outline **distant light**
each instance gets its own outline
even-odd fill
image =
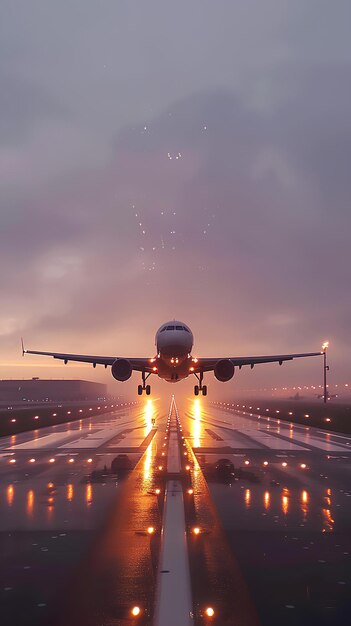
[[[197,535],[201,534],[199,533],[201,532],[199,527],[194,527],[193,530],[193,534]]]
[[[212,607],[208,607],[205,612],[208,617],[213,617],[214,615],[214,609]]]
[[[39,419],[39,417],[37,414],[35,417],[34,415],[34,419],[37,419],[35,420]]]
[[[264,461],[263,464],[263,465],[267,466],[268,465],[268,461]]]
[[[164,466],[159,465],[161,466],[158,466],[158,470],[161,471],[162,471],[163,467]]]
[[[156,496],[157,494],[158,496],[161,492],[160,488],[159,488],[155,489]]]
[[[305,418],[309,418],[311,416],[309,414],[305,414],[304,416]]]
[[[58,415],[55,413],[53,413],[52,416],[55,417]]]
[[[94,460],[92,458],[88,458],[87,461],[89,463],[90,463]]]
[[[31,463],[34,463],[35,462],[35,458],[33,458],[29,459],[30,464]]]
[[[190,465],[186,465],[185,468],[188,472],[190,469]]]
[[[249,465],[250,463],[250,461],[248,460],[246,460],[244,461],[245,465]]]
[[[306,469],[306,467],[307,467],[305,463],[301,463],[300,466],[302,469]]]
[[[187,491],[188,494],[191,495],[193,494],[193,489],[191,488],[190,487]]]
[[[131,614],[135,617],[140,615],[141,611],[140,607],[136,606],[134,606],[131,611]]]
[[[72,459],[71,457],[69,460],[69,463],[73,463],[74,461],[73,457]]]
[[[287,462],[282,462],[282,466],[285,467],[287,467]]]
[[[10,422],[15,423],[16,421],[16,419],[14,418],[10,420],[12,421]]]
[[[326,422],[330,422],[331,420],[332,419],[328,417],[326,418],[325,419]]]
[[[52,463],[56,462],[55,461],[55,458],[50,458],[49,462]]]
[[[293,412],[291,411],[290,410],[289,415],[293,415]]]
[[[11,459],[9,462],[12,464],[16,463],[16,459]]]
[[[147,528],[147,533],[149,534],[153,534],[155,532],[155,528],[151,526]]]
[[[67,411],[67,414],[71,414],[71,411]]]
[[[322,346],[322,350],[324,351],[325,350],[329,347],[329,341],[325,341]]]

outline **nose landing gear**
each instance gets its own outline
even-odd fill
[[[203,385],[202,383],[203,379],[203,372],[200,372],[199,375],[196,373],[194,373],[199,382],[199,385],[195,385],[194,388],[194,395],[197,396],[200,394],[198,393],[202,393],[203,396],[207,396],[207,385]]]
[[[142,372],[142,384],[139,384],[138,387],[138,395],[142,395],[144,390],[145,390],[146,395],[148,395],[148,397],[151,393],[151,388],[149,384],[146,384],[146,382],[147,378],[152,374],[150,373],[146,374],[145,372]]]

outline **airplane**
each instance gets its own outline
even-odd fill
[[[112,376],[117,380],[123,382],[129,380],[134,370],[142,373],[142,384],[138,384],[138,395],[142,395],[145,390],[146,396],[151,394],[151,386],[145,383],[153,373],[168,382],[174,383],[186,378],[193,373],[199,383],[194,386],[194,396],[202,395],[207,396],[207,385],[203,384],[204,373],[213,371],[215,378],[221,382],[227,382],[233,378],[236,366],[240,369],[246,365],[250,365],[251,369],[257,364],[277,362],[281,365],[285,361],[306,357],[322,355],[324,352],[318,352],[282,355],[262,356],[199,358],[192,356],[192,351],[194,339],[191,329],[184,322],[174,320],[165,323],[158,329],[155,337],[156,355],[150,358],[142,358],[110,356],[96,356],[25,350],[22,339],[22,354],[30,354],[48,356],[61,360],[66,364],[70,361],[86,363],[91,363],[94,368],[98,365],[111,366]]]

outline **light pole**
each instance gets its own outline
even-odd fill
[[[327,379],[327,371],[329,371],[329,367],[327,364],[327,350],[329,346],[329,342],[325,341],[322,346],[323,354],[323,370],[324,386],[324,390],[323,399],[324,403],[327,403],[328,398]]]

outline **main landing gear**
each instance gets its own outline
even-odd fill
[[[150,395],[151,393],[151,388],[149,384],[146,384],[146,382],[147,378],[152,374],[150,373],[146,374],[145,372],[142,372],[142,384],[138,385],[138,395],[142,395],[144,390],[145,390],[146,395]]]
[[[199,375],[196,373],[194,373],[199,382],[199,385],[195,385],[194,388],[194,395],[197,396],[200,394],[198,393],[202,393],[203,396],[207,396],[207,385],[203,385],[202,383],[203,379],[203,372],[200,372]]]

